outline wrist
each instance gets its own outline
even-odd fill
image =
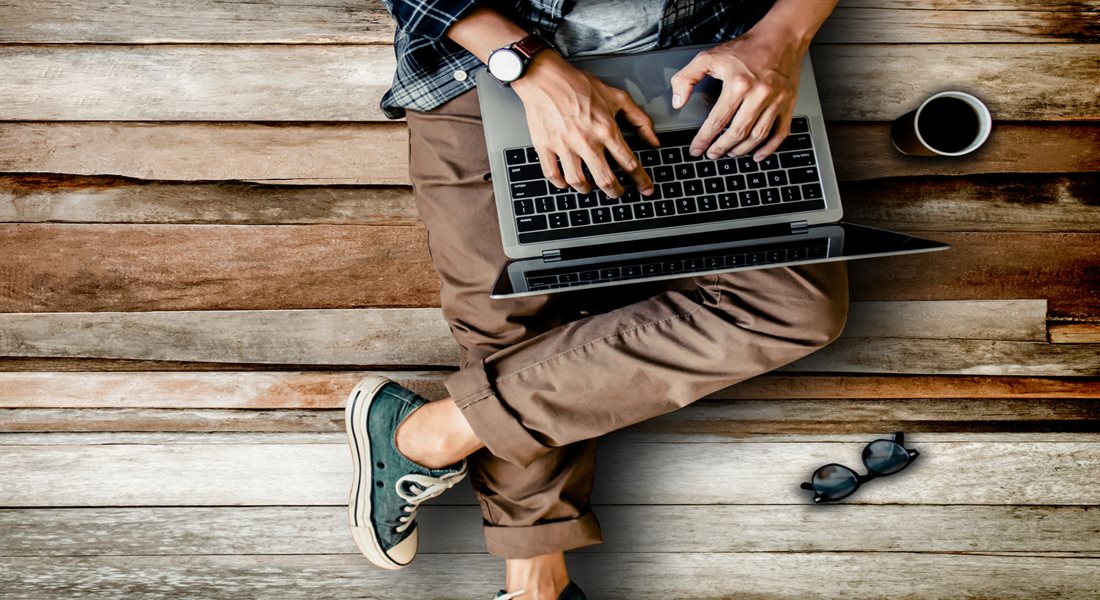
[[[513,90],[522,98],[537,90],[558,86],[567,78],[570,72],[576,70],[558,53],[552,49],[547,49],[533,56],[529,62],[523,76],[511,83]]]

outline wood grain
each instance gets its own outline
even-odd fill
[[[407,131],[402,123],[343,124],[174,123],[0,123],[0,171],[89,175],[115,175],[151,180],[199,181],[244,180],[286,185],[407,185]],[[999,123],[987,144],[973,154],[957,159],[917,159],[900,155],[891,147],[888,125],[877,123],[831,123],[828,132],[840,180],[864,180],[888,177],[990,173],[1093,173],[1100,164],[1100,125],[1089,123],[1057,123],[1037,124]]]
[[[719,553],[578,555],[569,560],[570,572],[590,597],[612,600],[690,599],[711,600],[734,597],[826,600],[842,597],[854,600],[880,599],[884,597],[952,600],[961,597],[1012,600],[1090,600],[1100,583],[1100,559],[1089,557],[928,554],[906,553],[812,553]],[[366,597],[378,600],[398,600],[421,596],[443,600],[491,597],[503,579],[500,559],[486,555],[450,554],[424,556],[398,575],[373,568],[360,556],[198,556],[176,557],[76,557],[43,561],[37,558],[9,558],[0,563],[0,582],[12,600],[48,600],[70,598],[75,594],[111,596],[137,589],[156,597],[208,598],[228,595],[300,599]]]
[[[1094,322],[1088,323],[1058,323],[1052,324],[1049,328],[1049,333],[1051,342],[1056,343],[1083,343],[1100,344],[1100,323]]]
[[[216,0],[186,7],[162,0],[141,0],[82,2],[55,0],[30,3],[0,3],[0,21],[6,24],[0,32],[0,43],[332,43],[385,44],[393,41],[394,23],[381,4],[349,1],[303,2],[276,1],[259,3]],[[938,3],[934,12],[912,3],[876,0],[868,2],[842,2],[816,37],[817,43],[960,43],[1082,41],[1098,38],[1094,22],[1087,11],[1096,4],[1044,2],[1038,11],[1032,2],[1010,2],[997,6],[971,0]]]
[[[410,187],[346,186],[280,186],[228,182],[179,183],[100,176],[37,175],[0,175],[0,222],[154,224],[340,224],[407,225],[419,223]],[[1000,174],[960,177],[931,176],[847,182],[840,187],[847,219],[874,226],[923,231],[1023,231],[1100,232],[1100,174],[1085,173],[1062,175],[1030,175]]]
[[[343,409],[348,391],[367,373],[361,372],[138,372],[0,372],[0,408],[165,409],[194,410],[207,409],[290,410]],[[839,399],[864,400],[935,399],[1014,399],[1035,403],[1037,411],[1044,400],[1088,400],[1100,397],[1100,380],[1009,377],[958,376],[954,377],[789,375],[772,374],[754,378],[709,396],[717,400],[777,400],[785,403],[795,400]],[[451,372],[426,372],[406,371],[379,373],[428,398],[437,399],[447,395],[441,381]],[[959,410],[969,410],[969,405],[959,405]],[[940,406],[933,402],[921,407]]]
[[[204,443],[204,434],[193,434],[195,444],[0,445],[0,507],[305,505],[346,505],[351,466],[346,443]],[[816,467],[831,462],[858,466],[865,442],[757,442],[689,443],[691,436],[680,436],[681,443],[620,442],[601,446],[593,501],[598,504],[807,504],[810,496],[798,486]],[[1100,503],[1100,488],[1094,484],[1100,467],[1100,444],[1093,442],[932,442],[915,435],[907,437],[907,446],[918,448],[922,456],[887,485],[867,485],[849,504],[936,504],[1043,505]],[[440,501],[447,504],[473,504],[472,491],[465,482]]]
[[[1100,528],[1100,511],[1080,506],[1027,506],[839,505],[825,506],[595,506],[605,543],[580,549],[579,553],[784,552],[835,551],[1005,553],[1072,552],[1100,554],[1100,536],[1088,534]],[[357,554],[348,531],[346,510],[341,507],[276,507],[21,509],[0,510],[0,534],[5,540],[3,557],[145,556],[204,555]],[[480,509],[472,506],[438,506],[429,504],[418,510],[422,554],[484,552]],[[714,535],[715,531],[737,531],[739,535]]]
[[[6,84],[0,90],[0,120],[214,121],[383,121],[378,101],[390,85],[395,68],[392,48],[366,45],[95,45],[0,45],[0,69]],[[1100,80],[1100,67],[1090,44],[1029,44],[1025,54],[1015,44],[986,44],[942,46],[922,44],[841,44],[817,46],[812,52],[825,116],[831,120],[889,121],[914,108],[932,92],[955,88],[976,92],[999,120],[1088,120],[1100,117],[1096,82]]]

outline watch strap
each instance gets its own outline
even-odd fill
[[[539,52],[547,49],[551,49],[552,45],[541,36],[536,33],[532,33],[511,45],[511,47],[522,55],[525,59],[529,60]]]

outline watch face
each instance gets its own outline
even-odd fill
[[[490,56],[487,65],[490,73],[500,81],[509,82],[518,79],[522,73],[524,64],[520,55],[515,51],[509,48],[505,48],[494,51]]]

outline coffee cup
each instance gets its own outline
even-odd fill
[[[992,128],[992,118],[989,110],[983,102],[972,95],[958,91],[946,91],[934,95],[923,102],[917,109],[906,114],[894,121],[891,131],[891,137],[895,148],[904,154],[916,156],[962,156],[979,148],[988,138]]]

